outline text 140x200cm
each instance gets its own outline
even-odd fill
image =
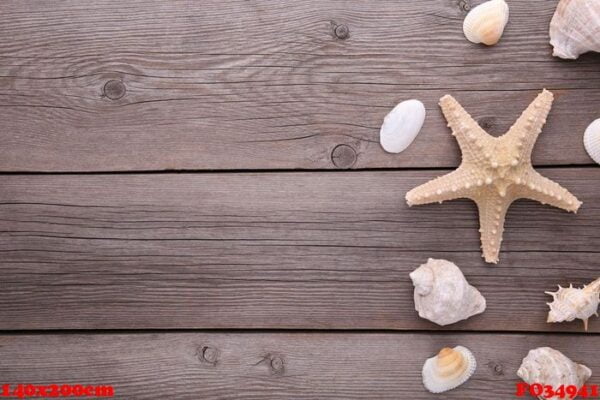
[[[24,398],[43,397],[55,398],[64,397],[114,397],[114,389],[112,385],[94,385],[72,384],[53,384],[45,385],[23,384],[3,384],[0,389],[0,397]]]

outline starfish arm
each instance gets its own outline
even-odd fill
[[[462,154],[463,161],[483,161],[482,149],[488,145],[494,138],[485,132],[478,124],[451,95],[446,95],[441,98],[439,103],[443,113],[452,131],[452,135],[455,136],[460,147]]]
[[[406,200],[409,206],[415,205],[426,204],[461,198],[468,198],[477,182],[468,171],[460,167],[457,170],[432,180],[409,191],[406,195]]]
[[[518,152],[518,157],[522,159],[528,159],[531,155],[534,145],[545,123],[553,102],[553,94],[549,91],[544,89],[522,114],[505,135],[510,140],[516,141]]]
[[[483,250],[483,256],[486,262],[491,263],[497,263],[499,259],[499,253],[503,236],[505,216],[509,207],[513,200],[512,198],[502,197],[494,190],[488,190],[486,195],[474,200],[478,206],[480,225],[481,246]]]
[[[543,176],[536,171],[531,169],[521,185],[519,185],[517,193],[518,197],[531,199],[546,204],[572,212],[577,212],[582,203],[574,195],[557,183]]]

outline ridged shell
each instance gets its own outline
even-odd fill
[[[427,262],[409,274],[415,288],[414,293],[415,309],[419,312],[419,316],[442,326],[457,322],[483,312],[486,307],[486,301],[479,291],[468,283],[461,271],[454,263],[446,260],[429,258]]]
[[[582,54],[591,51],[600,52],[600,1],[596,0],[561,0],[558,5],[550,24],[550,43],[554,48],[553,55],[564,59],[576,59]]]
[[[544,385],[550,385],[556,390],[561,386],[575,385],[577,388],[581,388],[586,381],[590,378],[592,372],[588,367],[574,362],[560,352],[549,347],[541,347],[530,351],[524,359],[516,374],[525,382],[530,384],[538,383]],[[548,398],[540,396],[539,399],[559,399],[559,396]],[[567,397],[566,398],[572,399],[575,397]]]
[[[466,17],[463,24],[463,31],[466,38],[473,43],[482,43],[489,46],[496,44],[500,39],[503,33],[509,17],[509,8],[507,4],[504,0],[492,0],[481,4],[471,10]]]
[[[584,146],[588,154],[596,163],[600,164],[600,119],[595,119],[587,128],[584,134]]]
[[[406,149],[414,140],[420,131],[425,119],[426,111],[422,102],[412,99],[400,103],[390,112],[386,116],[380,130],[380,143],[384,150],[390,153],[399,153]]]
[[[588,319],[593,315],[598,315],[597,312],[600,301],[600,277],[597,280],[581,289],[571,287],[567,288],[559,287],[558,292],[544,292],[554,297],[553,303],[547,303],[550,308],[547,321],[549,323],[571,321],[575,319],[579,319],[583,320],[586,332],[588,328]]]
[[[422,370],[423,383],[426,389],[433,393],[441,393],[455,388],[466,382],[474,373],[476,369],[476,361],[471,351],[464,347],[460,346],[452,348],[444,348],[435,356],[426,360]]]

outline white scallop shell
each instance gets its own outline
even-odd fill
[[[584,146],[588,154],[596,163],[600,164],[600,119],[595,119],[587,128],[584,134]]]
[[[399,153],[406,149],[414,140],[420,131],[424,122],[426,113],[423,103],[417,100],[414,99],[400,102],[391,112],[387,114],[381,127],[380,134],[380,143],[384,150],[390,153]]]
[[[441,393],[455,388],[463,384],[474,374],[477,364],[474,356],[469,349],[462,346],[457,346],[452,349],[448,348],[444,348],[435,356],[426,360],[422,370],[423,383],[426,389],[433,393]]]
[[[427,262],[409,274],[415,288],[414,293],[415,309],[419,312],[419,316],[442,326],[457,322],[483,312],[486,307],[486,301],[479,291],[468,283],[461,271],[454,263],[446,260],[429,258]]]
[[[561,0],[558,5],[550,24],[550,44],[554,46],[553,55],[565,59],[576,59],[582,54],[591,51],[600,52],[600,1],[596,0]]]
[[[549,323],[569,321],[576,319],[581,319],[584,323],[584,327],[587,332],[588,325],[588,319],[594,315],[598,316],[597,312],[600,302],[600,278],[583,288],[573,288],[571,284],[569,288],[563,288],[559,286],[558,292],[544,292],[554,297],[553,303],[548,303],[550,309],[547,321]]]
[[[581,388],[587,380],[591,377],[592,371],[584,365],[575,363],[563,354],[556,350],[549,347],[541,347],[530,351],[524,359],[517,373],[517,374],[523,381],[529,384],[551,385],[555,391],[562,385],[566,386],[571,385]],[[560,396],[554,396],[550,398],[540,396],[539,399],[554,399],[558,400]],[[575,398],[566,396],[570,399]]]
[[[482,43],[489,46],[497,43],[500,39],[503,33],[509,17],[509,8],[507,3],[503,0],[491,0],[477,6],[470,11],[466,17],[463,24],[463,31],[466,38],[473,43]]]

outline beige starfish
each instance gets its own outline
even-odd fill
[[[520,198],[531,199],[576,213],[582,203],[568,191],[556,183],[544,177],[534,170],[531,163],[531,155],[533,147],[551,109],[553,98],[552,92],[544,89],[522,114],[506,134],[500,137],[493,137],[482,129],[452,96],[446,95],[440,99],[440,106],[457,141],[462,152],[462,162],[458,169],[448,174],[432,180],[406,193],[406,199],[409,206],[462,198],[469,198],[477,204],[479,212],[481,240],[485,261],[491,263],[497,263],[502,237],[505,216],[511,203]]]

